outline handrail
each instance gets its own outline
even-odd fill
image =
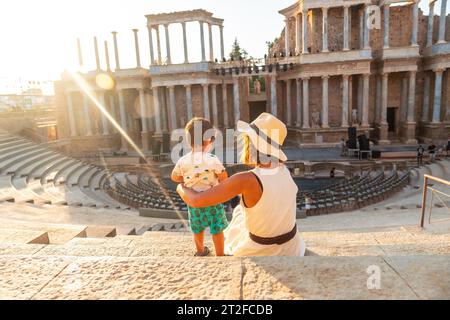
[[[450,186],[450,181],[445,180],[440,178],[425,174],[424,177],[424,184],[422,202],[421,222],[420,225],[421,228],[424,228],[425,220],[425,214],[427,197],[428,191],[429,189],[434,190],[428,186],[428,180],[432,180],[439,183],[449,186]],[[450,197],[450,195],[444,194],[449,197]]]

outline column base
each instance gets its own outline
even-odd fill
[[[149,151],[149,144],[151,133],[149,132],[141,132],[142,150],[144,153]]]
[[[382,123],[378,125],[379,135],[379,139],[381,144],[381,141],[389,141],[389,145],[390,143],[390,141],[388,139],[388,124],[386,123]]]
[[[128,152],[129,148],[127,140],[122,136],[121,137],[121,143],[120,152]]]
[[[414,122],[407,122],[409,123],[405,123],[403,128],[404,132],[403,137],[403,141],[407,144],[417,144],[418,142],[416,138],[416,123]]]

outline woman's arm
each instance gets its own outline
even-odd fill
[[[181,197],[190,207],[197,208],[202,208],[224,203],[239,195],[246,194],[250,192],[260,192],[259,198],[261,197],[262,193],[258,182],[253,174],[249,172],[237,174],[226,180],[217,186],[207,191],[200,193],[194,191],[181,185],[178,186],[177,190]]]

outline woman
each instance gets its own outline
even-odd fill
[[[182,186],[178,185],[178,191],[183,200],[191,207],[207,207],[226,202],[239,195],[241,196],[241,204],[235,208],[232,221],[225,233],[226,240],[225,245],[227,254],[237,256],[303,256],[306,249],[305,244],[298,233],[296,223],[296,197],[298,189],[284,163],[287,159],[286,155],[280,149],[287,136],[287,128],[280,120],[268,113],[263,113],[251,124],[239,121],[237,127],[238,131],[244,135],[244,146],[243,159],[245,164],[255,166],[254,170],[237,174],[217,186],[203,193],[198,193]]]

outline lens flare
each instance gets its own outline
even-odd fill
[[[115,82],[112,76],[106,73],[99,73],[96,77],[95,79],[97,86],[105,90],[112,90],[115,86]]]

